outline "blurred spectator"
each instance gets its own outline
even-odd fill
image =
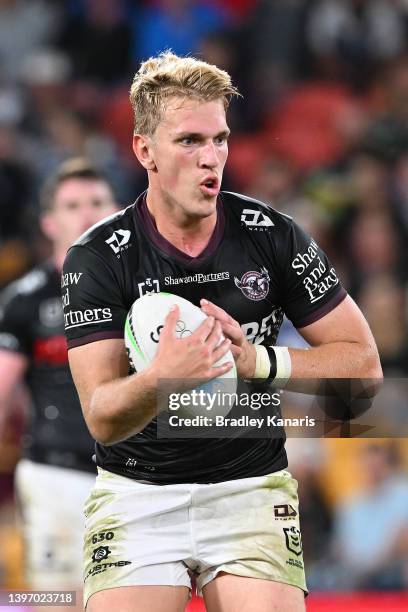
[[[68,19],[62,31],[59,43],[72,59],[75,77],[83,79],[89,79],[98,83],[111,84],[128,78],[130,71],[131,30],[128,24],[126,0],[83,0],[82,5],[83,11],[79,14],[75,14]]]
[[[227,7],[230,14],[233,15],[236,20],[240,22],[245,18],[250,16],[251,12],[254,8],[257,3],[257,0],[219,0],[217,2],[220,6]]]
[[[68,56],[51,48],[44,48],[29,55],[23,60],[21,79],[25,89],[26,107],[25,127],[34,132],[38,131],[43,117],[65,105],[69,94],[72,67]]]
[[[48,44],[58,33],[59,13],[53,3],[42,0],[0,0],[0,71],[5,79],[12,81],[20,79],[22,66],[26,57],[43,46]]]
[[[307,4],[307,0],[259,0],[252,14],[249,18],[245,30],[245,37],[242,42],[246,57],[246,62],[242,65],[249,67],[247,63],[249,57],[251,68],[251,86],[248,92],[250,100],[245,103],[250,105],[254,113],[258,115],[267,111],[269,106],[280,100],[292,85],[294,79],[299,75],[300,67],[304,53],[304,38],[303,33]]]
[[[286,156],[302,171],[308,172],[320,166],[333,164],[341,159],[358,138],[365,124],[359,102],[344,85],[325,82],[310,82],[293,89],[276,107],[272,108],[266,117],[264,127],[267,132],[265,136],[271,150]]]
[[[91,121],[82,115],[73,111],[69,108],[62,108],[49,113],[43,118],[42,132],[26,146],[26,153],[32,161],[37,177],[41,181],[63,161],[70,157],[87,157],[96,166],[104,171],[112,182],[119,195],[119,201],[126,201],[128,196],[132,197],[131,188],[131,178],[128,171],[122,167],[118,158],[115,143],[92,125]]]
[[[30,174],[28,168],[18,159],[18,138],[17,133],[14,128],[0,125],[0,242],[16,237],[23,231],[23,214],[31,197],[30,190]]]
[[[28,228],[26,222],[25,215],[32,199],[32,193],[33,179],[31,169],[20,158],[20,138],[16,127],[11,123],[2,123],[0,118],[0,289],[28,267],[30,259],[28,240]]]
[[[383,0],[318,0],[314,5],[309,16],[307,26],[307,37],[310,48],[315,53],[318,69],[322,74],[345,78],[359,88],[369,83],[377,62],[393,58],[405,48],[404,16],[406,9],[402,3]]]
[[[359,589],[405,589],[408,585],[407,565],[408,561],[408,477],[399,470],[400,465],[395,445],[371,444],[361,452],[360,465],[365,477],[366,485],[365,491],[352,497],[339,508],[335,521],[335,544],[340,566],[344,571],[345,587]]]
[[[384,108],[381,116],[371,121],[364,138],[365,146],[375,154],[389,160],[395,160],[401,155],[408,151],[408,54],[394,61],[383,70],[380,82],[384,100]]]
[[[249,195],[269,204],[281,212],[295,217],[304,230],[314,237],[320,243],[324,242],[324,237],[320,236],[320,226],[323,220],[319,217],[317,207],[303,195],[299,176],[293,164],[282,156],[272,155],[263,159],[254,169],[252,180],[246,187]],[[322,244],[322,249],[327,247]]]
[[[408,153],[406,153],[400,157],[396,166],[395,172],[393,177],[394,181],[393,186],[401,215],[404,221],[404,225],[408,228]]]
[[[376,341],[383,369],[385,375],[398,376],[405,376],[408,372],[408,343],[406,309],[406,293],[395,277],[389,274],[372,276],[363,286],[359,296],[359,304],[369,324]]]
[[[226,12],[220,5],[198,0],[158,0],[146,3],[146,7],[137,10],[134,15],[132,23],[133,29],[133,58],[135,62],[142,59],[146,59],[168,49],[179,55],[184,55],[197,52],[203,37],[208,33],[221,32],[228,22],[228,16]]]
[[[389,166],[385,162],[370,154],[362,152],[350,160],[349,172],[352,194],[352,204],[345,212],[343,219],[337,229],[340,247],[347,255],[349,276],[352,293],[358,291],[371,275],[390,273],[395,275],[402,280],[406,277],[406,250],[402,247],[406,239],[406,233],[398,206],[391,189]]]

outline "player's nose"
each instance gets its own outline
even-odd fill
[[[200,152],[200,156],[199,161],[200,167],[208,167],[213,168],[217,166],[219,162],[218,153],[215,144],[211,141],[203,146]]]

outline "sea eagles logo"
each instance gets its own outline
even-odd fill
[[[237,288],[239,288],[246,297],[252,300],[257,301],[264,299],[267,295],[269,291],[269,284],[270,278],[266,268],[262,267],[260,272],[254,271],[245,272],[240,280],[234,276],[234,281]]]

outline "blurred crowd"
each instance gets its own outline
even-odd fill
[[[229,158],[223,187],[259,198],[295,218],[319,242],[334,263],[347,290],[360,305],[375,335],[385,375],[403,378],[408,372],[408,261],[408,0],[0,0],[0,289],[47,256],[50,249],[38,229],[38,193],[42,182],[64,159],[82,154],[88,157],[110,177],[122,206],[130,204],[147,184],[131,150],[132,115],[128,99],[130,83],[140,61],[163,50],[196,55],[229,71],[244,98],[233,102],[228,118],[232,133]],[[290,469],[299,477],[305,553],[311,589],[408,589],[408,454],[403,443],[385,441],[289,440]],[[16,412],[10,419],[0,444],[0,504],[11,497],[10,473],[17,458],[22,420]],[[10,565],[0,558],[0,586],[7,583]]]

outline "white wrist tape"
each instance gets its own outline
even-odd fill
[[[274,352],[276,359],[276,374],[273,376],[274,369],[272,372],[271,382],[282,388],[286,385],[291,376],[291,359],[288,347],[276,346],[272,346],[268,349]],[[254,375],[254,378],[266,380],[271,376],[271,359],[269,355],[268,350],[264,345],[256,345],[256,363]],[[273,364],[273,368],[275,369],[275,364]]]
[[[261,345],[255,345],[256,353],[256,363],[254,375],[254,378],[267,379],[270,373],[270,361],[267,349]]]
[[[288,347],[280,346],[274,346],[273,349],[275,353],[276,357],[277,370],[275,380],[279,385],[279,387],[284,387],[287,383],[291,376],[292,369],[291,360]]]

